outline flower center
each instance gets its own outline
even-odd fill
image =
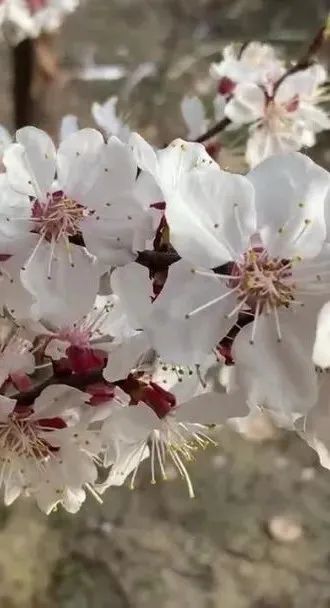
[[[47,203],[42,203],[35,201],[33,209],[33,217],[36,222],[36,230],[45,240],[57,242],[60,238],[67,238],[76,235],[80,230],[80,222],[86,215],[86,209],[74,200],[67,197],[61,190],[51,195]]]
[[[267,313],[276,308],[283,306],[288,307],[295,299],[294,295],[295,285],[292,281],[292,275],[291,270],[292,262],[284,259],[269,257],[266,251],[262,249],[255,248],[250,250],[245,253],[241,262],[236,263],[233,269],[233,274],[237,275],[237,279],[233,277],[233,285],[238,288],[238,299],[245,302],[253,311],[258,304],[260,311],[265,308]]]
[[[13,456],[19,457],[32,458],[39,461],[44,459],[51,454],[54,450],[45,439],[39,436],[39,432],[43,430],[35,421],[31,421],[27,418],[14,414],[5,422],[0,422],[0,461],[10,463]]]
[[[195,496],[193,485],[188,471],[186,465],[194,461],[196,453],[200,449],[204,450],[211,445],[217,446],[217,443],[207,434],[208,428],[204,425],[179,422],[175,419],[175,415],[169,414],[163,418],[162,424],[160,429],[155,429],[149,436],[148,441],[138,447],[141,458],[138,458],[138,463],[134,470],[130,483],[130,488],[134,490],[136,478],[143,452],[148,442],[150,446],[151,484],[156,484],[156,469],[159,468],[162,480],[167,480],[166,465],[168,461],[172,463],[182,479],[185,481],[190,498],[194,498]]]

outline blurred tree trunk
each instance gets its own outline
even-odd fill
[[[56,34],[43,34],[36,39],[26,39],[12,49],[13,71],[13,99],[15,128],[20,128],[26,125],[34,125],[44,129],[50,134],[54,136],[57,130],[57,99],[59,91],[59,71],[56,47]]]

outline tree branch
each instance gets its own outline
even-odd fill
[[[219,122],[195,140],[196,143],[202,143],[206,141],[219,133],[225,129],[231,122],[230,118],[225,117]]]

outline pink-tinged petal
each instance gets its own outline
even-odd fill
[[[50,137],[43,131],[34,127],[25,127],[16,132],[16,139],[18,143],[9,147],[5,152],[3,161],[6,167],[9,181],[13,188],[18,192],[36,197],[43,202],[46,198],[47,194],[50,190],[55,177],[56,165],[56,154],[55,147]]]

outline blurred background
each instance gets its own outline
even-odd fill
[[[60,511],[47,518],[26,500],[0,512],[0,608],[207,608],[330,608],[330,472],[320,469],[316,455],[298,438],[275,430],[267,420],[256,419],[243,438],[227,429],[217,435],[218,446],[199,454],[191,470],[197,497],[189,500],[184,484],[169,470],[169,482],[150,487],[149,472],[140,475],[137,489],[133,492],[126,487],[109,490],[102,507],[89,497],[78,516],[72,516]],[[56,134],[61,115],[68,113],[78,114],[81,126],[92,125],[90,108],[93,101],[104,102],[111,94],[119,95],[119,108],[132,128],[139,130],[149,140],[160,145],[185,132],[180,115],[180,101],[184,94],[197,94],[208,101],[214,96],[214,84],[208,76],[209,61],[220,59],[221,49],[228,42],[254,39],[274,43],[284,54],[294,59],[318,30],[330,7],[328,0],[204,0],[84,0],[81,7],[67,20],[56,41],[61,69],[56,84],[48,87],[47,111],[38,117],[38,123]],[[0,122],[10,128],[12,119],[10,51],[4,44],[0,49]],[[330,166],[329,134],[325,134],[311,155],[324,165]],[[51,56],[47,66],[47,51],[43,57],[47,69],[52,70]],[[232,168],[230,156],[226,163]]]

